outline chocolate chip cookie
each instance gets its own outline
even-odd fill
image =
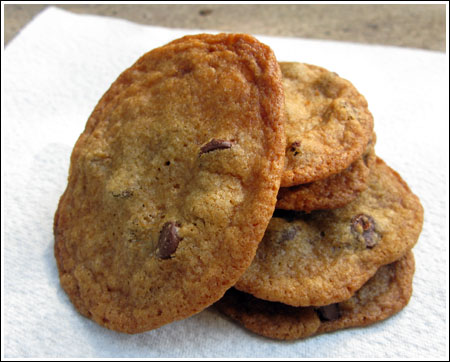
[[[350,82],[327,70],[317,66],[300,63],[288,63],[280,62],[282,72],[286,103],[286,152],[285,169],[281,183],[281,187],[288,187],[320,180],[343,171],[362,156],[373,132],[373,118],[368,109],[367,101]]]
[[[101,325],[114,330],[129,333],[143,332],[195,314],[219,299],[237,280],[250,264],[274,210],[285,157],[284,99],[279,66],[271,49],[249,35],[231,34],[203,35],[182,38],[145,54],[132,66],[121,74],[97,104],[75,146],[72,154],[67,188],[61,198],[54,219],[55,253],[61,284],[78,311]]]
[[[397,173],[386,165],[381,159],[377,158],[369,179],[368,188],[353,201],[342,208],[332,210],[316,211],[309,213],[276,210],[251,265],[238,282],[235,287],[258,298],[285,303],[294,306],[320,306],[343,301],[350,298],[376,271],[379,267],[397,260],[415,245],[421,232],[423,220],[423,209],[419,200]]]
[[[370,279],[349,300],[316,308],[312,307],[294,307],[280,303],[258,299],[249,294],[231,288],[220,301],[215,304],[220,311],[238,322],[253,332],[270,338],[288,340],[304,338],[314,335],[352,327],[366,326],[385,319],[400,311],[407,305],[412,293],[412,282],[414,271],[414,258],[412,252],[408,252],[404,257],[393,263],[380,267],[374,276]]]
[[[332,209],[342,207],[356,198],[360,193],[366,189],[370,171],[374,164],[376,157],[374,149],[374,142],[369,142],[363,157],[354,162],[346,169],[339,173],[320,180],[287,188],[280,188],[277,198],[278,199],[276,207],[280,209],[303,211],[309,212],[313,210]]]

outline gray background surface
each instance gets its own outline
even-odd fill
[[[106,4],[96,5],[85,4],[71,5],[52,5],[77,13],[102,15],[126,19],[137,23],[175,28],[209,29],[256,34],[347,41],[362,43],[399,46],[425,49],[446,52],[446,7],[442,4],[425,5],[415,4],[398,5],[384,4],[336,5],[320,4],[316,5],[298,4],[274,5],[257,4],[241,5],[215,4],[205,4],[191,5],[187,4],[177,5],[166,4],[132,5]],[[4,27],[5,45],[37,14],[49,5],[41,4],[5,4],[4,9]]]

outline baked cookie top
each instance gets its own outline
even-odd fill
[[[197,313],[220,298],[228,288],[234,284],[251,262],[273,212],[283,168],[285,146],[284,125],[284,100],[280,69],[272,50],[249,35],[235,34],[201,35],[182,38],[145,54],[132,66],[121,74],[97,104],[73,150],[67,188],[61,198],[54,218],[55,252],[61,284],[78,310],[101,325],[114,330],[130,333],[142,332]]]
[[[295,306],[319,306],[339,302],[350,298],[376,271],[379,267],[397,260],[415,245],[422,229],[423,217],[423,209],[418,198],[412,193],[407,185],[396,172],[388,167],[381,159],[377,158],[369,179],[369,186],[354,201],[339,209],[312,212],[308,214],[277,210],[269,225],[252,264],[237,283],[236,288],[262,299],[280,302]]]
[[[282,177],[281,186],[288,187],[322,179],[345,170],[352,163],[361,157],[373,132],[373,118],[367,107],[367,101],[350,82],[323,68],[308,64],[279,62],[282,72],[286,103],[286,152],[285,169]]]
[[[294,307],[276,302],[271,302],[256,298],[249,294],[231,288],[220,301],[215,304],[219,311],[237,321],[253,332],[270,338],[288,340],[305,338],[310,336],[342,329],[369,325],[388,318],[402,309],[407,305],[412,293],[412,283],[414,272],[414,258],[411,251],[398,261],[381,267],[371,279],[348,300],[338,303],[317,308],[309,307]]]
[[[376,157],[373,142],[370,141],[363,156],[351,164],[348,168],[341,172],[330,176],[324,179],[315,181],[308,183],[286,188],[280,188],[277,198],[276,208],[288,210],[293,210],[310,212],[314,210],[331,209],[342,207],[352,201],[363,191],[367,188],[367,183],[369,178],[370,170],[374,165]]]

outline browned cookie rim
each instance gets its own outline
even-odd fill
[[[309,212],[315,210],[333,209],[342,207],[352,201],[362,192],[366,189],[370,171],[373,168],[376,158],[372,141],[368,144],[368,149],[364,155],[353,163],[346,169],[338,174],[332,175],[324,179],[315,181],[308,183],[290,187],[281,187],[278,194],[276,208],[287,210],[292,210]]]

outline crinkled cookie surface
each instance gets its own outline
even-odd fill
[[[352,163],[362,156],[373,132],[373,118],[368,109],[367,101],[350,82],[327,70],[317,66],[301,63],[291,63],[279,62],[282,71],[286,102],[286,152],[285,169],[280,186],[287,187],[307,183],[322,179],[345,170]]]
[[[284,100],[280,69],[272,50],[249,35],[229,34],[203,35],[185,37],[149,52],[121,74],[97,104],[73,150],[67,188],[61,198],[54,218],[55,252],[61,284],[78,311],[106,328],[128,333],[143,332],[197,313],[220,298],[226,290],[234,284],[251,262],[273,212],[282,172],[285,152],[284,119]]]

